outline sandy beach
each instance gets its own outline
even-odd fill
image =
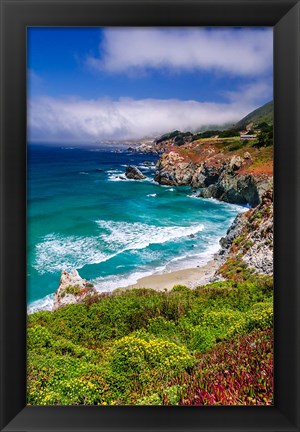
[[[185,285],[191,288],[193,288],[199,285],[203,285],[210,282],[211,277],[212,277],[220,264],[215,260],[211,260],[205,265],[200,267],[184,269],[168,273],[159,274],[155,274],[139,279],[136,284],[130,285],[122,289],[147,288],[151,288],[160,291],[170,291],[173,287],[173,286],[178,284]]]

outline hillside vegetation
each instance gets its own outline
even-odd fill
[[[165,157],[168,153],[174,153],[179,155],[178,163],[193,164],[193,170],[202,163],[212,168],[221,169],[224,164],[228,164],[233,157],[238,157],[244,160],[234,169],[235,174],[256,176],[262,175],[273,176],[273,101],[272,101],[250,113],[236,124],[225,130],[215,129],[197,133],[183,132],[177,130],[163,135],[155,141],[155,147],[158,152],[164,152]],[[246,127],[249,134],[256,135],[256,139],[240,139],[240,135],[245,132]],[[197,187],[197,182],[191,182],[192,187]],[[185,181],[177,185],[190,183]],[[159,178],[155,179],[160,182]]]
[[[262,123],[266,123],[269,125],[273,125],[273,112],[274,106],[273,101],[270,101],[257,109],[253,111],[243,118],[232,127],[232,129],[237,130],[241,130],[246,128],[246,126],[252,123],[254,128],[258,126],[258,125]]]
[[[271,330],[273,318],[272,295],[272,278],[247,275],[247,279],[238,283],[234,280],[214,283],[194,290],[178,285],[168,294],[147,289],[133,290],[89,297],[83,304],[70,305],[53,312],[39,312],[28,316],[28,403],[32,405],[164,404],[272,404],[272,337]]]
[[[177,147],[199,140],[207,138],[228,138],[239,137],[241,132],[247,130],[253,133],[254,130],[259,130],[270,133],[273,132],[273,110],[274,106],[273,101],[271,101],[253,111],[248,114],[238,122],[228,127],[216,127],[197,132],[175,130],[164,134],[155,140],[155,145],[158,150],[165,150],[170,145],[177,146]],[[268,140],[268,145],[272,145],[272,140]],[[269,138],[273,138],[273,134],[272,136]]]

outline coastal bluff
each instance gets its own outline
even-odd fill
[[[191,151],[184,154],[180,148],[180,152],[173,150],[166,153],[159,159],[155,176],[155,181],[162,185],[185,186],[190,186],[197,189],[197,196],[205,198],[213,198],[230,203],[241,204],[248,204],[252,207],[256,206],[261,202],[262,196],[267,190],[272,189],[273,181],[273,176],[268,173],[261,172],[251,173],[251,166],[254,162],[250,154],[246,152],[242,155],[226,155],[223,151],[218,152],[213,148],[204,147],[201,151],[193,155]]]
[[[222,274],[226,277],[231,268],[242,262],[246,264],[249,269],[260,274],[273,275],[273,190],[268,190],[263,194],[261,202],[258,206],[236,216],[234,221],[227,231],[226,236],[220,239],[221,248],[219,255],[222,259],[223,264],[217,273]]]
[[[239,214],[228,229],[226,236],[220,240],[221,249],[218,254],[220,265],[216,273],[216,280],[220,277],[226,279],[231,278],[233,274],[239,273],[246,266],[248,270],[259,274],[272,275],[273,271],[273,151],[272,146],[259,146],[250,142],[240,142],[235,136],[227,139],[214,138],[197,140],[193,142],[188,141],[179,146],[171,144],[157,162],[155,177],[155,181],[162,185],[179,186],[189,186],[193,188],[193,196],[201,198],[213,198],[233,204],[247,205],[251,208],[247,211]]]

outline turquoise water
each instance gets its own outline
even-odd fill
[[[243,211],[240,206],[192,197],[194,192],[188,187],[163,187],[153,181],[157,156],[138,154],[109,148],[96,150],[30,145],[28,151],[28,230],[27,234],[28,260],[27,295],[30,310],[51,308],[53,294],[58,287],[61,271],[76,268],[81,276],[93,281],[98,291],[107,291],[136,282],[138,278],[157,272],[171,271],[203,264],[219,249],[219,241],[238,212]],[[136,165],[147,177],[144,181],[122,180],[127,164]]]

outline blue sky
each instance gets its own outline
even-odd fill
[[[28,117],[29,139],[33,141],[76,142],[93,142],[105,139],[124,139],[158,135],[173,129],[197,129],[210,124],[222,124],[236,121],[253,109],[272,99],[273,40],[271,28],[171,28],[32,28],[28,29]]]

